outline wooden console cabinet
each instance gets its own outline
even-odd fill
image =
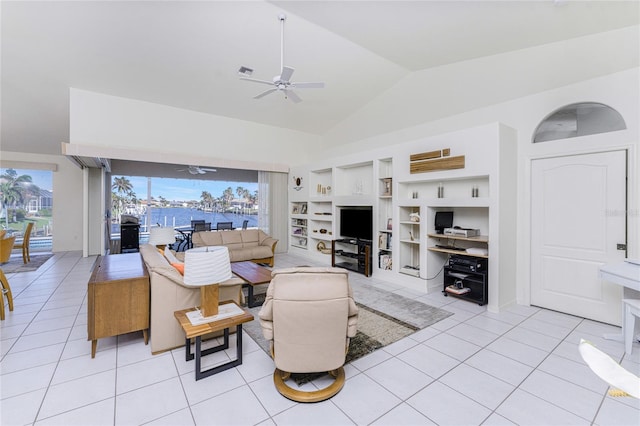
[[[88,283],[88,340],[92,341],[91,355],[94,359],[97,345],[97,339],[142,330],[145,344],[148,344],[148,333],[150,318],[150,286],[149,275],[140,253],[125,254],[111,255],[99,257]]]

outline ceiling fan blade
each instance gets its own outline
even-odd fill
[[[275,84],[271,81],[269,81],[251,78],[244,77],[240,77],[240,80],[243,80],[258,83],[271,85]]]
[[[259,99],[269,94],[278,90],[277,88],[271,88],[273,89],[269,89],[261,93],[254,97],[254,99]]]
[[[297,103],[301,102],[302,100],[296,93],[290,90],[284,90],[285,96],[292,101],[292,102]]]
[[[281,73],[280,77],[280,81],[285,82],[289,82],[292,75],[295,70],[296,69],[286,66],[284,66]]]
[[[298,88],[324,88],[326,83],[322,82],[300,82],[298,83],[291,83],[291,87]]]

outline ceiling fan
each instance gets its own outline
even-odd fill
[[[255,96],[254,99],[259,99],[271,93],[278,91],[283,92],[284,96],[297,104],[303,100],[291,89],[324,88],[324,82],[292,82],[291,79],[295,69],[284,65],[284,24],[287,16],[283,14],[279,14],[278,18],[281,24],[281,74],[273,77],[272,81],[256,79],[248,77],[252,74],[253,70],[244,66],[239,69],[240,79],[268,85],[273,87]]]
[[[208,172],[217,172],[217,169],[211,168],[205,168],[198,166],[189,165],[188,167],[187,165],[187,169],[178,169],[178,171],[188,171],[190,174],[195,175],[199,175],[204,174]]]

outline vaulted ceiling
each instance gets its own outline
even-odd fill
[[[1,150],[60,154],[60,142],[69,141],[69,87],[173,106],[196,111],[324,135],[402,82],[409,85],[412,75],[451,64],[638,25],[638,1],[541,1],[203,1],[1,2]],[[303,102],[296,104],[275,93],[259,100],[253,99],[264,87],[238,79],[239,66],[251,67],[255,78],[269,80],[280,71],[280,26],[277,16],[283,12],[287,15],[285,34],[285,64],[295,68],[294,81],[325,81],[326,89],[298,90]],[[456,103],[478,106],[477,94],[457,93]],[[510,97],[508,84],[484,88],[500,98]],[[533,71],[527,78],[534,89],[540,76]],[[574,79],[589,78],[588,70],[577,70]]]

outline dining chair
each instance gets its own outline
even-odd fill
[[[211,231],[211,223],[209,222],[194,223],[194,232],[207,231]]]
[[[233,228],[233,222],[217,222],[216,226],[216,230],[232,230]]]
[[[5,263],[9,261],[11,254],[12,250],[13,250],[16,237],[12,236],[0,239],[0,263]]]
[[[5,318],[4,297],[6,297],[8,302],[9,311],[13,311],[14,308],[13,299],[10,286],[8,281],[2,269],[0,267],[1,296],[0,294],[0,320],[4,320]]]
[[[242,229],[244,230],[247,229],[248,225],[249,220],[248,222],[248,220],[244,220],[242,225]]]
[[[13,249],[22,249],[23,261],[25,265],[30,261],[30,254],[29,250],[30,238],[34,223],[30,221],[27,225],[24,235],[22,243],[14,244]]]
[[[195,225],[198,224],[205,223],[205,220],[191,220],[190,226],[191,224],[191,229],[195,229]]]

